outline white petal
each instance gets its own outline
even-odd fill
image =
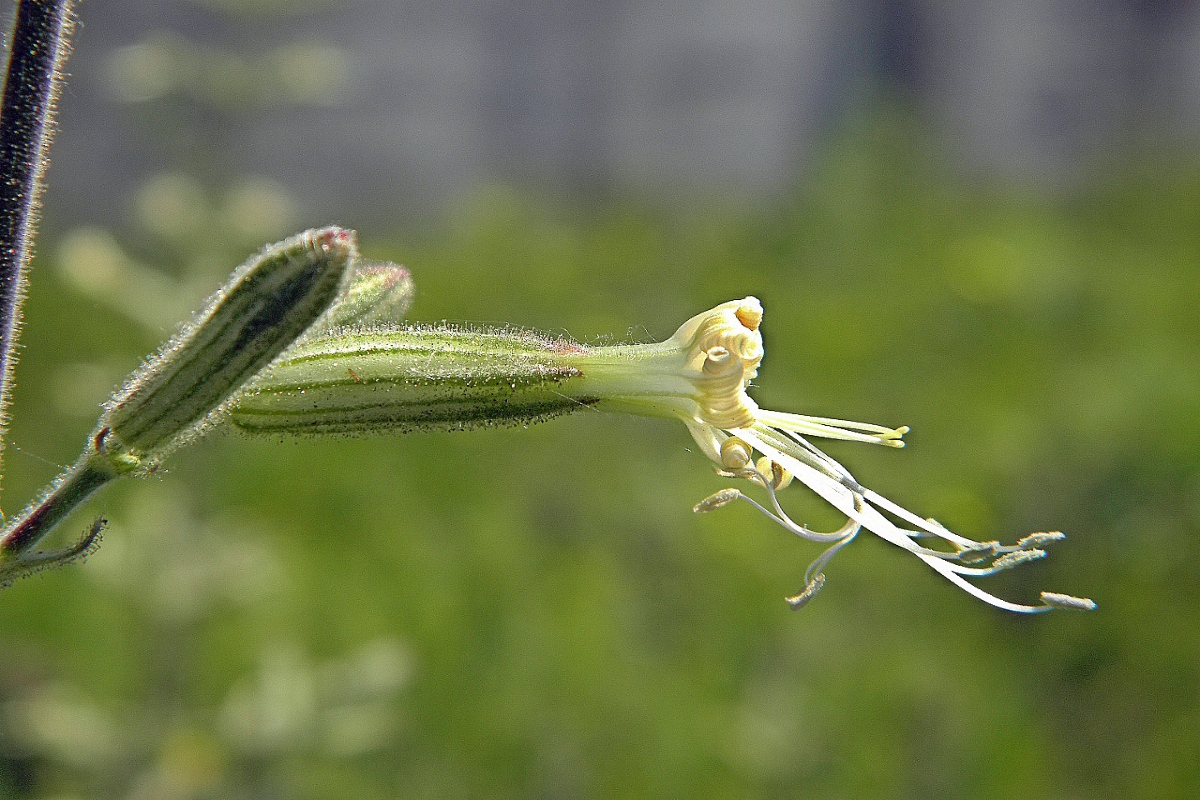
[[[1042,613],[1052,610],[1052,606],[1032,606],[1013,603],[997,597],[983,590],[967,581],[951,569],[953,565],[936,558],[918,554],[918,556],[933,568],[961,589],[991,605],[998,608],[1019,613]]]
[[[877,510],[868,504],[856,501],[859,495],[836,480],[766,442],[753,430],[739,429],[733,432],[770,458],[782,464],[799,480],[845,515],[858,522],[884,540],[916,554],[921,548]]]
[[[939,524],[918,516],[869,489],[864,494],[867,500],[878,505],[897,516],[931,534],[964,548],[977,547],[980,543],[965,537],[955,534]]]
[[[896,431],[877,426],[811,417],[796,414],[759,409],[756,415],[758,420],[768,426],[798,433],[835,439],[894,446],[904,446]],[[871,430],[874,434],[859,432],[861,430]],[[860,430],[852,430],[847,428],[856,428]]]

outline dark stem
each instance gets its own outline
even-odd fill
[[[4,431],[25,267],[30,254],[41,182],[52,130],[54,104],[61,81],[61,67],[66,58],[71,27],[71,0],[18,0],[0,116],[0,440]]]

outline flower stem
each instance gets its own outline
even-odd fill
[[[30,550],[63,519],[95,491],[128,470],[105,453],[103,446],[103,435],[96,435],[75,464],[60,475],[50,486],[45,494],[0,534],[0,580],[23,575],[28,565],[48,565],[57,560],[53,554],[29,554]],[[69,548],[61,553],[62,558],[71,558],[83,551],[79,548]],[[98,524],[86,539],[90,541],[99,530]]]

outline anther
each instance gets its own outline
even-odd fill
[[[1095,610],[1097,606],[1095,602],[1087,598],[1083,598],[1062,594],[1047,592],[1042,592],[1040,596],[1042,602],[1047,606],[1058,609],[1090,611]]]
[[[794,611],[802,608],[810,602],[823,587],[825,582],[825,577],[824,573],[819,573],[811,579],[802,591],[797,595],[785,598],[786,601]]]
[[[1000,545],[998,541],[981,542],[974,546],[962,549],[957,554],[959,561],[964,564],[970,564],[982,562],[997,555]]]
[[[696,504],[693,508],[693,513],[706,513],[729,504],[737,500],[742,495],[739,490],[732,488],[726,488],[713,494]]]
[[[1049,532],[1039,532],[1033,533],[1019,540],[1016,546],[1024,550],[1037,549],[1049,544],[1065,539],[1066,535],[1059,531],[1051,531]]]
[[[992,569],[1000,571],[1012,568],[1028,562],[1042,558],[1046,556],[1046,551],[1038,549],[1031,549],[1027,550],[1020,550],[1005,554],[992,563]]]

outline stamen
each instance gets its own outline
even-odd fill
[[[873,491],[865,489],[864,496],[866,500],[884,509],[899,518],[935,536],[965,549],[969,549],[980,544],[972,539],[955,534],[936,521],[922,518]]]
[[[927,564],[965,592],[996,608],[1017,613],[1030,614],[1046,613],[1055,607],[1049,605],[1035,606],[1014,603],[1002,599],[974,585],[966,580],[958,573],[965,569],[949,563],[917,554]]]
[[[855,538],[861,529],[861,525],[856,523],[849,527],[849,532],[840,540],[828,548],[816,559],[810,564],[805,573],[806,582],[814,575],[823,573],[825,568],[835,555]]]
[[[980,543],[957,535],[932,520],[922,519],[865,488],[855,489],[858,483],[843,475],[845,469],[828,457],[816,458],[803,438],[795,434],[785,438],[778,429],[756,424],[753,430],[739,429],[735,433],[775,462],[791,470],[808,487],[850,518],[851,524],[858,524],[890,543],[909,551],[964,591],[998,608],[1020,613],[1042,613],[1056,607],[1052,605],[1030,606],[1006,601],[968,582],[965,577],[984,577],[1044,555],[1044,551],[1036,549],[1003,548],[989,543]],[[806,539],[817,540],[817,536],[791,521],[779,505],[771,483],[763,481],[778,515],[760,510]],[[948,541],[961,549],[958,553],[941,552],[919,546],[912,540],[923,532]],[[961,559],[961,551],[981,554],[984,561],[993,554],[1002,555],[991,567],[974,568],[951,562]],[[922,531],[907,531],[897,526],[870,503],[874,503],[898,517],[917,526]],[[789,443],[792,438],[801,449]]]
[[[895,429],[861,423],[852,423],[839,420],[830,420],[789,413],[760,409],[757,415],[757,420],[768,426],[786,431],[799,433],[826,438],[877,444],[900,448],[906,446],[901,437],[908,431],[907,427]]]
[[[891,428],[876,424],[806,415],[796,415],[813,422],[834,427],[877,433],[889,438],[898,438],[910,432],[911,428],[907,426],[901,426],[897,428]]]
[[[816,543],[838,543],[859,529],[859,523],[852,519],[848,519],[847,523],[837,530],[829,533],[818,532],[796,523],[784,512],[778,501],[773,485],[755,468],[744,468],[735,472],[721,470],[717,470],[718,474],[727,477],[746,479],[758,484],[767,490],[774,512],[738,490],[730,488],[722,490],[704,499],[692,509],[697,513],[704,513],[721,507],[737,499],[744,500],[765,516],[800,538]]]

